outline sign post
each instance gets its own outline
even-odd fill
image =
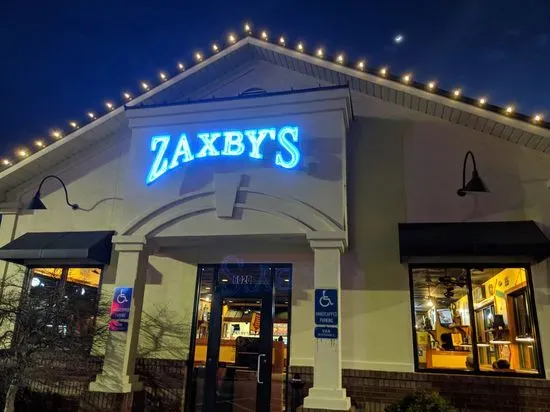
[[[337,289],[315,289],[315,329],[314,334],[316,339],[337,339],[338,335],[338,296]]]

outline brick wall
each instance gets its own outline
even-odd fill
[[[540,379],[505,377],[489,377],[443,374],[405,373],[374,371],[350,370],[343,370],[343,384],[352,400],[352,404],[359,409],[368,412],[376,412],[383,411],[385,407],[407,395],[419,390],[434,391],[439,393],[450,401],[461,411],[490,411],[513,412],[523,411],[550,412],[550,381]],[[305,384],[303,396],[307,396],[307,390],[312,386],[313,374],[313,367],[291,367],[291,373],[299,373]]]

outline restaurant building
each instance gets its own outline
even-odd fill
[[[1,221],[0,238],[3,277],[24,267],[28,294],[47,288],[61,288],[69,299],[87,299],[90,309],[79,314],[79,332],[90,329],[100,296],[112,302],[109,338],[97,376],[91,376],[82,397],[108,397],[112,409],[148,390],[138,371],[150,362],[174,368],[180,378],[169,380],[178,403],[169,410],[206,411],[289,411],[290,379],[297,373],[304,382],[304,408],[314,410],[348,410],[353,406],[373,411],[419,389],[437,390],[458,406],[470,410],[550,410],[550,288],[548,226],[550,222],[550,129],[541,116],[530,118],[462,95],[460,90],[448,91],[382,70],[346,62],[344,54],[332,58],[277,39],[272,44],[265,34],[230,39],[227,47],[208,56],[196,54],[197,63],[169,79],[164,73],[158,86],[142,83],[143,93],[115,108],[111,103],[104,115],[89,114],[91,121],[34,153],[19,151],[24,158],[5,167],[0,174]]]

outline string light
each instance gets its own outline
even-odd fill
[[[26,149],[20,149],[17,151],[17,155],[21,157],[27,157],[29,153]]]
[[[436,87],[437,83],[435,81],[432,81],[428,82],[427,86],[428,90],[433,91]]]
[[[78,129],[79,126],[78,125],[75,121],[71,121],[69,124],[72,128],[77,129]]]
[[[95,114],[92,112],[88,112],[87,114],[89,118],[93,120],[94,118],[95,120]]]
[[[247,23],[245,23],[244,28],[245,33],[250,34],[252,30],[251,27],[251,25]]]
[[[141,86],[145,91],[149,90],[150,87],[149,86],[146,82],[142,82],[141,85]]]
[[[534,123],[538,123],[542,121],[544,116],[542,114],[538,113],[533,116],[533,121]]]
[[[10,160],[8,159],[3,159],[2,162],[3,165],[6,166],[10,166],[12,164]]]
[[[324,57],[324,52],[323,48],[319,48],[318,50],[317,48],[316,55],[317,57],[322,58]]]
[[[365,66],[365,61],[362,60],[357,63],[357,68],[360,70],[364,70]]]
[[[303,43],[299,42],[296,47],[296,48],[299,52],[303,52],[304,50],[304,48]]]
[[[167,73],[161,72],[160,71],[159,76],[162,81],[166,81],[168,78],[169,77],[165,74]]]
[[[266,31],[262,31],[261,36],[262,39],[266,41],[268,40],[268,35]]]
[[[212,46],[212,49],[214,53],[220,52],[219,51],[219,46],[218,48],[217,44],[214,43]]]
[[[46,147],[45,146],[45,144],[43,140],[40,139],[35,141],[35,145],[40,148]]]
[[[343,54],[339,54],[336,58],[336,62],[340,64],[343,64],[344,62],[344,56]]]
[[[112,102],[106,102],[105,105],[106,106],[108,110],[113,110],[114,108],[114,106]]]
[[[461,97],[460,96],[462,92],[460,88],[455,88],[457,89],[454,89],[452,93],[455,98]]]
[[[279,39],[279,44],[283,46],[285,46],[285,39],[282,35]]]
[[[201,62],[203,59],[203,57],[201,53],[200,52],[196,52],[195,55],[195,59],[199,62]]]
[[[379,72],[381,76],[386,76],[388,71],[388,68],[386,67],[382,67]]]
[[[185,67],[183,63],[179,62],[178,63],[178,68],[180,71],[184,71],[185,69]]]
[[[406,74],[402,77],[402,81],[407,84],[411,81],[412,77],[412,74]]]
[[[123,95],[124,99],[128,101],[130,101],[132,98],[131,94],[127,92],[124,92]]]
[[[512,114],[514,111],[514,106],[510,105],[506,107],[505,112],[508,115]]]
[[[51,133],[51,136],[57,139],[61,138],[62,136],[62,135],[61,131],[57,130],[53,130]]]
[[[234,44],[237,40],[237,38],[235,34],[231,33],[228,37],[228,41],[230,44]]]
[[[480,106],[484,106],[487,102],[487,98],[486,97],[483,97],[479,98],[478,102]]]

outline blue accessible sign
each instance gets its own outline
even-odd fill
[[[338,337],[338,328],[336,327],[315,327],[315,332],[314,330],[315,338],[320,339],[337,339]]]
[[[113,299],[111,307],[111,319],[121,320],[122,319],[129,319],[130,310],[131,306],[132,294],[132,288],[126,287],[117,287],[114,292]]]
[[[338,314],[337,289],[315,289],[315,324],[320,325],[338,325]]]

